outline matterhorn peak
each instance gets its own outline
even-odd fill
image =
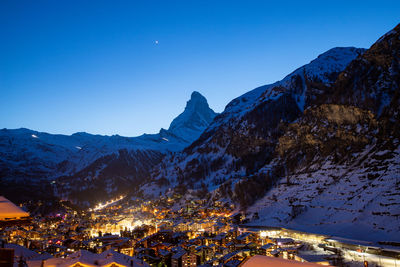
[[[185,112],[187,110],[192,110],[190,111],[194,112],[205,109],[205,110],[210,109],[206,98],[203,95],[196,91],[193,91],[191,95],[191,97],[189,101],[188,100],[185,108]]]
[[[207,101],[205,97],[202,94],[197,91],[193,91],[191,95],[191,100],[196,100]]]
[[[174,134],[182,137],[188,140],[193,140],[193,133],[198,137],[201,133],[212,121],[217,114],[209,106],[207,100],[203,95],[196,91],[193,91],[190,99],[187,103],[184,112],[182,113],[172,121],[168,130],[169,131]]]

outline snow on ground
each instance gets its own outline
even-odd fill
[[[110,249],[100,254],[95,254],[85,250],[81,250],[74,253],[64,258],[52,258],[44,261],[43,265],[46,267],[53,267],[60,266],[58,267],[78,265],[91,266],[131,266],[135,267],[144,266],[149,266],[148,264],[137,259],[126,255],[122,254]]]
[[[230,127],[237,124],[241,117],[263,102],[277,100],[285,93],[290,93],[294,95],[300,110],[304,110],[306,91],[305,80],[311,78],[324,83],[332,82],[332,74],[340,72],[355,58],[365,50],[352,47],[345,47],[343,48],[334,48],[320,55],[319,57],[308,64],[299,68],[284,78],[283,80],[270,85],[266,85],[255,89],[231,101],[226,107],[223,113],[216,117],[209,127],[205,131],[204,137],[209,135],[208,139],[204,139],[189,152],[178,153],[171,157],[166,158],[156,169],[156,171],[153,175],[154,179],[167,178],[171,187],[177,184],[177,179],[183,171],[190,172],[193,166],[187,167],[189,163],[197,159],[201,161],[210,163],[217,159],[223,162],[217,168],[208,172],[206,176],[201,179],[208,187],[211,191],[217,188],[218,183],[215,181],[222,181],[228,178],[239,177],[245,174],[245,170],[241,170],[234,171],[233,164],[236,159],[232,156],[226,153],[226,147],[220,147],[214,139],[213,131],[218,129],[221,132],[227,132],[225,138],[229,138]],[[246,125],[247,122],[240,121],[241,125],[242,134],[247,134],[245,130],[251,128],[251,125]],[[303,85],[301,90],[297,86],[300,78]],[[158,191],[153,186],[150,191]],[[147,185],[144,191],[149,192]],[[294,92],[299,89],[301,92]]]
[[[316,263],[302,262],[292,260],[288,260],[281,258],[270,257],[270,256],[255,255],[244,262],[243,267],[266,267],[271,266],[271,267],[275,266],[286,267],[315,267],[322,266]]]
[[[101,157],[115,153],[122,149],[133,151],[143,151],[147,150],[158,151],[162,153],[181,151],[199,136],[216,115],[209,107],[206,99],[195,91],[184,112],[171,123],[171,130],[162,129],[156,134],[146,134],[136,137],[125,137],[117,135],[110,136],[94,135],[83,132],[79,132],[71,135],[51,134],[31,130],[23,128],[14,130],[6,129],[0,130],[0,167],[8,171],[9,178],[14,178],[14,174],[24,173],[31,175],[57,177],[63,175],[70,175],[82,169]]]
[[[258,212],[260,219],[250,224],[257,225],[264,225],[285,227],[309,232],[320,233],[371,241],[400,241],[400,147],[398,147],[390,154],[391,158],[382,160],[378,157],[389,153],[378,152],[374,153],[367,149],[357,157],[361,159],[366,155],[367,158],[352,165],[333,165],[328,159],[319,167],[310,168],[289,178],[294,185],[281,184],[267,193],[265,197],[255,203],[248,211],[253,212]]]

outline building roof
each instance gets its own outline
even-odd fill
[[[247,237],[251,235],[253,233],[247,232],[244,233],[237,237],[237,240],[243,240]]]
[[[240,260],[232,260],[228,261],[228,262],[224,264],[224,266],[229,267],[235,267],[240,266],[241,262]]]
[[[53,257],[51,255],[47,253],[39,254],[38,253],[28,249],[28,248],[15,244],[5,244],[5,248],[13,249],[14,251],[14,255],[15,257],[19,257],[21,256],[26,260],[43,260],[48,259]]]
[[[44,267],[69,267],[79,263],[79,265],[87,267],[100,267],[98,266],[108,267],[113,265],[120,266],[134,266],[132,267],[148,266],[148,264],[140,262],[138,259],[116,252],[112,250],[107,250],[100,254],[95,254],[85,250],[81,250],[70,255],[65,258],[55,258],[49,259],[44,262]]]
[[[298,254],[295,256],[299,257],[308,262],[328,262],[327,257],[329,257],[332,255],[324,254]]]
[[[266,249],[266,250],[271,248],[276,245],[272,243],[268,243],[264,245],[260,248],[262,249]]]
[[[161,256],[166,257],[170,255],[172,253],[170,251],[162,249],[158,249],[160,250],[158,251]]]
[[[181,250],[179,251],[171,257],[173,258],[171,259],[178,259],[180,258],[188,252],[185,250]]]
[[[259,255],[255,255],[247,260],[242,266],[245,267],[267,267],[271,266],[272,267],[276,266],[283,267],[320,267],[321,265],[313,263],[305,263],[292,260],[287,260],[280,258],[265,256]]]
[[[220,258],[221,261],[225,262],[229,260],[233,257],[240,253],[240,251],[236,251],[229,253],[225,255]]]
[[[285,244],[288,243],[292,243],[295,241],[291,238],[276,238],[276,242],[279,243]]]
[[[3,221],[14,220],[29,217],[29,213],[26,212],[4,197],[0,195],[0,220]]]

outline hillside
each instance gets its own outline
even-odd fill
[[[371,233],[370,240],[391,239],[400,240],[399,212],[400,208],[399,145],[400,132],[399,125],[400,44],[400,24],[380,39],[367,50],[352,48],[334,48],[321,55],[310,63],[296,70],[281,81],[257,88],[230,102],[225,109],[193,144],[180,153],[166,158],[153,171],[154,181],[141,188],[150,198],[162,192],[186,192],[181,188],[202,192],[206,188],[208,201],[220,200],[237,204],[242,212],[246,213],[250,224],[259,225],[275,225],[365,239],[365,232]]]
[[[157,180],[161,180],[165,185],[162,190],[182,184],[187,185],[191,188],[200,188],[202,183],[207,183],[209,190],[213,190],[226,181],[230,179],[255,173],[264,165],[272,159],[275,147],[279,137],[283,132],[282,123],[289,123],[300,117],[304,108],[309,106],[320,95],[330,88],[335,81],[339,73],[354,59],[365,50],[350,47],[348,48],[335,48],[326,52],[308,64],[299,68],[279,82],[257,88],[231,101],[226,107],[223,113],[217,116],[211,124],[198,139],[181,153],[167,157],[154,171],[152,175]],[[158,195],[160,190],[157,186],[154,190],[154,195]],[[152,193],[146,187],[146,193]]]
[[[0,194],[4,195],[15,201],[25,199],[42,197],[40,192],[46,192],[46,195],[51,195],[54,188],[58,196],[75,201],[96,201],[126,192],[130,190],[148,176],[149,170],[167,154],[179,151],[189,145],[197,138],[213,119],[216,115],[209,107],[206,99],[199,92],[194,92],[188,102],[184,112],[171,123],[171,130],[161,129],[158,134],[146,134],[136,137],[124,137],[117,135],[110,136],[94,135],[82,132],[69,135],[56,135],[25,129],[0,129],[0,177],[1,185]],[[94,194],[87,194],[91,191],[98,191]],[[30,185],[36,189],[31,191]]]

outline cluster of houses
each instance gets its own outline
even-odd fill
[[[138,259],[116,251],[112,249],[107,250],[101,253],[93,253],[86,250],[80,250],[64,257],[55,257],[50,254],[45,252],[40,254],[21,246],[14,244],[2,244],[0,250],[0,260],[1,266],[13,267],[14,266],[43,267],[91,267],[95,266],[106,267],[141,267],[150,266],[146,263]]]
[[[165,229],[136,242],[134,250],[134,255],[138,258],[153,265],[159,264],[169,266],[175,266],[179,267],[184,266],[239,266],[250,257],[256,255],[260,255],[304,262],[315,262],[320,264],[329,265],[329,261],[322,256],[311,259],[311,255],[308,259],[303,258],[299,252],[302,248],[303,244],[292,239],[288,238],[279,238],[271,239],[267,237],[260,237],[257,233],[247,232],[241,233],[237,230],[231,230],[224,233],[214,234],[206,232],[194,238],[190,239],[186,232],[177,232]]]
[[[110,207],[87,214],[78,214],[74,212],[43,218],[34,218],[27,224],[9,224],[1,226],[0,237],[7,246],[14,246],[14,263],[19,262],[32,266],[72,266],[76,267],[87,266],[174,266],[178,267],[201,266],[241,266],[250,258],[256,255],[306,262],[317,262],[321,264],[329,264],[327,260],[322,257],[318,258],[312,255],[302,255],[303,244],[288,238],[269,238],[255,231],[243,231],[231,223],[230,208],[218,203],[209,208],[203,201],[189,201],[178,209],[174,208],[169,200],[158,203],[146,202],[134,207],[125,209],[120,206]],[[137,214],[145,224],[134,226],[133,221],[129,220],[127,214]],[[112,225],[119,225],[119,229],[114,229]]]

